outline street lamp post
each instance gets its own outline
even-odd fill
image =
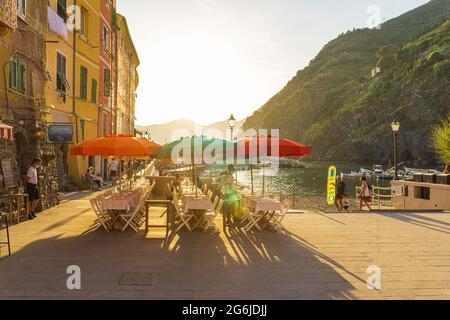
[[[231,132],[231,141],[234,141],[234,136],[233,131],[236,125],[236,120],[233,114],[232,114],[228,120],[229,125]]]
[[[234,140],[234,132],[233,132],[236,125],[236,120],[233,114],[231,114],[230,118],[228,120],[229,125],[231,133],[231,142],[235,141]],[[235,180],[237,183],[238,178],[238,174],[236,169],[235,174]]]
[[[395,120],[396,121],[392,122],[391,127],[393,132],[394,144],[394,167],[395,169],[394,180],[398,180],[398,141],[397,143],[398,137],[398,133],[400,129],[400,124],[399,122]]]

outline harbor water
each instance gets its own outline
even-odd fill
[[[333,165],[337,167],[338,173],[349,173],[353,171],[359,171],[362,167],[371,169],[373,165],[366,165],[346,163],[340,163],[332,164],[328,163],[308,162],[305,168],[275,168],[253,169],[254,191],[261,194],[263,181],[263,170],[264,176],[266,193],[279,194],[282,188],[284,196],[293,195],[293,187],[295,184],[295,192],[296,196],[317,197],[324,197],[326,200],[327,186],[327,176],[329,167]],[[360,178],[343,177],[346,184],[346,189],[349,196],[354,198],[356,195],[356,187],[360,185]],[[251,186],[251,174],[250,170],[239,170],[237,174],[239,183],[247,186]],[[390,186],[391,181],[379,179],[375,177],[369,177],[368,180],[370,185],[377,186],[386,187]],[[213,173],[215,176],[220,174],[220,169],[216,168]]]

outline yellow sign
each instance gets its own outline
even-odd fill
[[[336,193],[336,183],[337,173],[337,169],[334,165],[329,168],[328,175],[328,180],[327,195],[327,199],[328,205],[334,205],[335,201]]]

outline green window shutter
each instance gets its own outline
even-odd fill
[[[17,74],[18,74],[17,80],[18,78],[17,91],[23,94],[24,92],[25,94],[25,65],[21,63],[18,63],[18,70]]]
[[[80,72],[80,98],[86,100],[87,98],[87,74],[88,72],[86,68],[85,67],[81,67]]]
[[[103,116],[103,136],[106,136],[108,132],[108,117],[106,113],[104,113]]]
[[[111,74],[109,69],[105,69],[104,72],[104,96],[110,97],[111,95],[111,89],[110,91],[111,83]]]
[[[17,60],[11,60],[10,63],[10,78],[9,85],[11,90],[17,91]]]
[[[57,90],[62,92],[66,92],[70,87],[66,77],[66,58],[62,55],[58,53],[57,56]]]
[[[65,23],[66,22],[68,17],[67,12],[67,0],[58,0],[57,3],[57,13],[60,17],[64,19]]]
[[[97,81],[94,79],[92,79],[91,97],[91,101],[94,103],[97,103]]]

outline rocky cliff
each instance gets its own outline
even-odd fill
[[[436,161],[430,145],[431,125],[446,116],[450,109],[450,0],[432,0],[427,4],[383,24],[380,29],[360,29],[345,33],[326,45],[309,66],[302,70],[277,94],[245,121],[245,128],[281,129],[281,135],[313,146],[316,159],[347,160],[365,162],[388,162],[392,157],[392,139],[390,124],[396,118],[401,124],[399,146],[401,159],[425,163]]]

